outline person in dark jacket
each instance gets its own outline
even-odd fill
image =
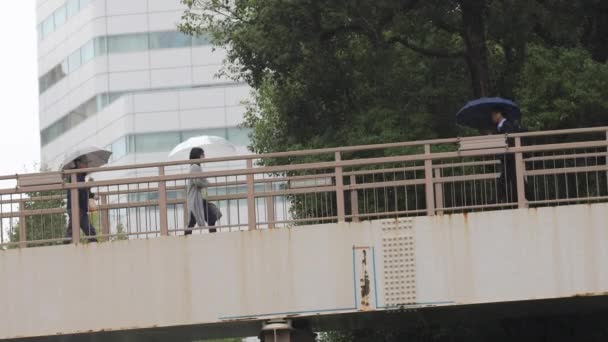
[[[96,235],[96,231],[92,224],[90,223],[88,213],[89,209],[88,205],[91,194],[89,188],[78,188],[78,203],[80,222],[80,227],[90,242],[97,242]],[[65,235],[65,238],[70,240],[64,240],[64,243],[70,243],[72,236],[72,211],[71,213],[72,204],[71,191],[67,190],[67,202],[68,224]],[[81,158],[74,161],[75,167],[76,169],[87,168],[88,164],[85,158]],[[84,182],[86,177],[86,173],[78,173],[76,177],[78,182]]]
[[[500,176],[498,182],[497,196],[500,203],[511,203],[517,201],[516,168],[515,155],[512,153],[507,153],[497,156],[501,164]],[[492,109],[491,116],[491,120],[495,128],[494,134],[508,134],[520,132],[523,130],[518,123],[510,121],[501,108],[496,107]]]

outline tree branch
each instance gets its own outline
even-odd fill
[[[326,41],[338,35],[348,33],[368,33],[363,26],[356,24],[351,24],[349,25],[345,25],[321,31],[320,37],[321,41]]]
[[[406,38],[398,37],[391,37],[386,41],[389,45],[399,43],[410,49],[415,52],[419,53],[426,56],[441,58],[461,58],[465,56],[464,51],[454,51],[435,49],[422,47],[415,44]]]
[[[431,19],[431,21],[436,27],[448,33],[459,33],[462,31],[461,30],[445,21],[440,18],[435,18]]]

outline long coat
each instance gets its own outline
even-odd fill
[[[203,176],[198,178],[192,178],[188,180],[187,187],[187,204],[189,211],[195,218],[198,226],[202,227],[206,226],[204,197],[203,193],[206,192],[209,183]],[[202,167],[198,164],[192,164],[189,171],[191,174],[202,173]]]

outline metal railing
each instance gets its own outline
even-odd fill
[[[33,174],[0,176],[0,247],[8,248],[82,242],[88,239],[79,228],[81,219],[88,219],[97,230],[96,238],[99,242],[184,234],[189,221],[185,190],[188,179],[204,176],[209,182],[207,200],[221,209],[222,217],[214,227],[219,232],[288,227],[298,225],[365,220],[404,216],[412,216],[596,202],[608,200],[608,169],[607,165],[608,127],[594,128],[421,141],[335,148],[221,158],[204,159],[202,174],[187,174],[188,161],[155,163]],[[97,210],[84,217],[79,216],[78,201],[74,201],[71,210],[71,234],[65,235],[68,221],[65,200],[68,191],[76,199],[81,189],[89,189],[97,204]],[[76,172],[88,172],[95,181],[76,182]],[[195,233],[207,233],[210,227],[193,227]]]

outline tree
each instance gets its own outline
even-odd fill
[[[407,1],[385,0],[327,1],[239,0],[231,1],[209,0],[182,0],[188,6],[180,29],[191,34],[209,34],[217,47],[227,48],[227,63],[222,74],[245,80],[254,88],[254,101],[250,104],[245,124],[253,129],[251,148],[257,152],[272,152],[296,149],[373,143],[453,136],[459,133],[452,116],[467,100],[477,96],[498,95],[515,99],[531,44],[554,47],[601,49],[604,25],[600,19],[605,5],[593,0],[574,2],[562,0],[451,0]]]
[[[188,7],[180,29],[190,34],[210,34],[214,45],[227,49],[227,62],[223,74],[247,81],[255,90],[244,121],[252,130],[252,149],[259,153],[337,146],[380,143],[453,136],[470,132],[456,127],[453,114],[468,100],[475,96],[500,95],[520,101],[526,111],[536,113],[524,117],[534,129],[564,127],[574,123],[580,126],[601,124],[606,91],[601,78],[592,74],[602,75],[601,50],[603,24],[600,19],[605,6],[594,0],[575,2],[563,0],[449,0],[407,1],[385,0],[326,1],[312,0],[291,1],[277,0],[184,0]],[[569,51],[586,64],[584,75],[577,74],[578,67],[564,59],[559,66],[549,60],[558,51]],[[296,216],[319,210],[307,204],[306,199],[293,198]],[[555,72],[555,77],[566,74],[558,72],[563,66],[571,69],[577,84],[564,78],[545,78],[547,72]],[[265,165],[309,161],[293,158],[288,160],[263,159]],[[364,152],[351,158],[378,156],[384,152]],[[573,114],[553,121],[564,109]],[[582,95],[587,80],[594,90]],[[553,89],[558,86],[569,92],[566,97]],[[535,88],[539,86],[547,86],[542,94]],[[585,97],[586,101],[578,101],[570,96]],[[540,110],[552,102],[550,110]]]
[[[22,202],[18,205],[19,210],[34,211],[33,215],[25,216],[26,236],[25,240],[29,242],[28,246],[45,246],[58,244],[55,242],[49,241],[45,242],[34,242],[62,238],[65,234],[67,223],[65,214],[61,213],[45,214],[47,213],[36,213],[36,211],[63,208],[65,204],[64,196],[66,192],[60,191],[38,191],[25,193],[22,198]],[[9,238],[11,242],[20,242],[19,220],[17,221],[10,234]],[[34,166],[40,172],[45,172],[50,170],[44,166]],[[18,247],[16,244],[12,247]]]
[[[526,121],[531,128],[536,130],[573,128],[605,125],[608,120],[608,63],[600,63],[595,61],[590,53],[580,48],[549,48],[537,45],[532,45],[529,50],[529,57],[521,75],[521,81],[518,85],[516,91],[517,97],[527,116]]]
[[[460,86],[464,81],[466,65],[462,59],[428,58],[403,45],[397,35],[385,26],[402,19],[393,13],[405,13],[415,2],[407,6],[395,5],[395,1],[322,2],[310,0],[294,2],[293,1],[237,1],[228,6],[222,1],[186,1],[192,10],[186,13],[182,27],[184,31],[195,34],[210,33],[216,45],[228,48],[228,65],[224,72],[234,77],[245,79],[257,92],[246,119],[246,124],[254,129],[252,146],[255,151],[262,152],[301,148],[358,144],[412,139],[422,136],[447,136],[455,134],[454,126],[450,125],[452,115],[446,108],[459,106],[470,94],[469,90]],[[432,39],[439,45],[453,45],[451,35],[436,34]]]
[[[66,216],[62,213],[56,213],[52,214],[40,214],[30,215],[25,217],[26,233],[26,241],[36,241],[58,239],[64,236],[66,228]],[[63,192],[53,191],[40,191],[27,193],[23,200],[23,210],[31,211],[62,208],[64,205]],[[11,242],[20,242],[19,221],[16,226],[12,231],[10,238]],[[44,246],[56,244],[58,242],[44,242],[40,243],[30,243],[29,246]]]

